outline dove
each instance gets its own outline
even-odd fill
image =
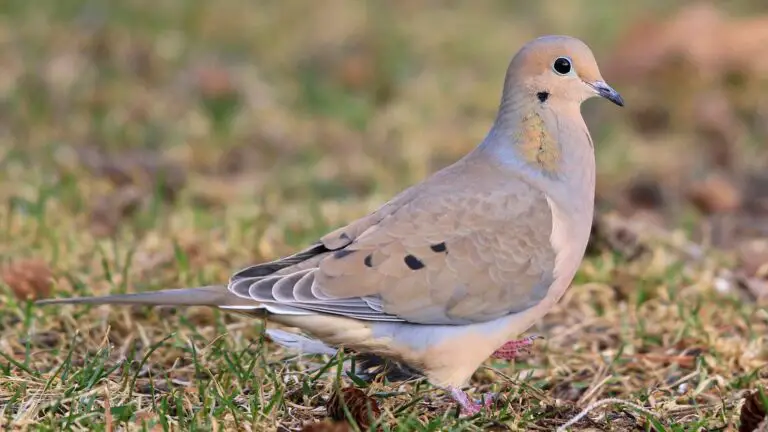
[[[583,101],[598,96],[623,107],[623,98],[603,80],[591,49],[581,40],[566,36],[544,36],[526,43],[509,62],[497,115],[484,139],[464,157],[399,194],[373,212],[326,235],[293,255],[241,269],[232,275],[227,284],[100,297],[45,299],[37,303],[176,305],[205,305],[271,321],[292,330],[273,333],[275,341],[290,346],[311,346],[315,341],[319,352],[341,348],[375,355],[407,366],[452,395],[464,414],[475,414],[487,405],[473,400],[462,390],[475,370],[489,357],[513,358],[518,351],[531,343],[532,338],[515,340],[551,309],[570,285],[583,258],[593,219],[596,172],[593,142],[580,110]]]

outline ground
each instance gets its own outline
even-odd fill
[[[768,314],[761,299],[765,260],[760,248],[744,253],[744,238],[756,242],[767,235],[750,195],[757,193],[729,173],[757,172],[764,165],[766,133],[749,107],[750,99],[715,95],[716,107],[736,105],[731,123],[701,122],[682,96],[660,91],[660,80],[696,85],[686,78],[655,74],[650,82],[609,67],[624,31],[644,14],[671,15],[679,5],[655,0],[628,4],[604,0],[522,2],[380,1],[335,0],[310,2],[225,0],[87,2],[75,0],[6,0],[0,6],[0,423],[9,430],[295,430],[325,419],[335,386],[358,387],[379,407],[378,424],[383,430],[554,430],[597,402],[570,430],[736,430],[744,397],[768,383]],[[626,96],[626,110],[602,101],[589,101],[583,109],[597,148],[599,211],[591,248],[572,286],[558,306],[529,332],[543,336],[515,363],[491,359],[473,376],[470,391],[476,398],[490,390],[501,394],[491,412],[460,419],[450,398],[424,382],[369,383],[341,374],[339,358],[298,356],[262,339],[262,322],[205,308],[35,307],[27,297],[100,294],[222,283],[233,270],[295,251],[331,229],[367,214],[399,191],[460,157],[480,141],[493,119],[507,61],[525,40],[547,32],[578,35],[593,47],[606,80]],[[703,136],[739,144],[726,161],[707,159],[718,152],[701,145]],[[726,12],[735,16],[759,16],[761,2],[737,1]],[[654,110],[633,111],[641,99]]]

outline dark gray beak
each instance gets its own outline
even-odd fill
[[[593,88],[598,95],[609,100],[619,106],[624,106],[624,101],[620,94],[613,88],[603,81],[597,81],[590,83],[586,84]]]

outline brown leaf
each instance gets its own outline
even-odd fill
[[[8,266],[2,271],[1,278],[11,289],[18,299],[23,300],[44,298],[49,296],[52,285],[53,274],[48,265],[44,261],[36,259],[30,259],[16,262]]]
[[[365,47],[362,43],[349,49],[341,59],[336,72],[338,81],[343,85],[348,88],[355,91],[362,91],[375,85],[377,69],[376,59],[370,48]]]
[[[337,422],[329,420],[325,420],[321,422],[317,422],[306,424],[301,430],[301,432],[351,432],[353,429],[345,422]]]
[[[229,95],[237,92],[237,90],[230,72],[225,68],[218,66],[209,66],[198,70],[196,76],[197,86],[203,98],[216,98]]]
[[[759,391],[756,391],[745,397],[745,402],[741,409],[740,416],[740,423],[739,432],[752,432],[757,430],[760,425],[764,420],[766,416],[766,407],[763,405]]]
[[[381,414],[380,409],[376,400],[368,396],[360,389],[353,387],[349,387],[339,390],[335,390],[328,402],[326,407],[328,416],[336,420],[342,420],[346,419],[344,407],[346,405],[347,409],[357,424],[361,429],[366,430]]]
[[[741,192],[734,182],[722,174],[716,173],[712,173],[703,180],[692,185],[687,192],[688,199],[702,212],[706,214],[731,212],[736,210],[741,206],[742,200],[742,196]]]

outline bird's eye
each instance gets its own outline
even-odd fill
[[[553,70],[557,73],[561,75],[565,75],[571,72],[572,68],[571,61],[568,57],[558,57],[555,61],[553,65]]]

